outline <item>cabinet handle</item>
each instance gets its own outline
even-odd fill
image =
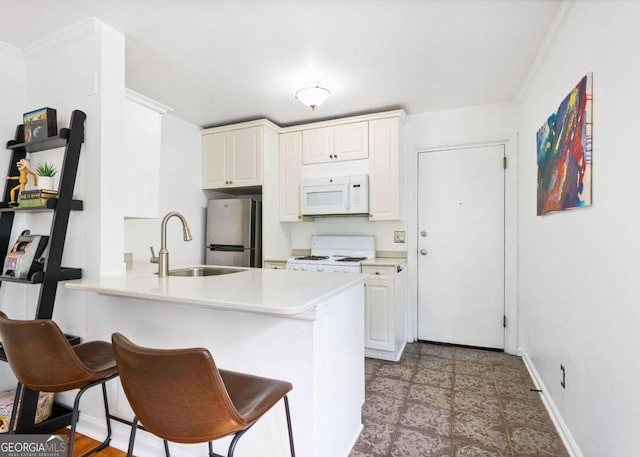
[[[377,271],[376,270],[375,275],[380,275],[380,273],[381,272]]]
[[[334,154],[334,159],[337,159],[338,157],[338,155],[336,154]]]

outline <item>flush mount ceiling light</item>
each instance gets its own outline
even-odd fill
[[[295,94],[295,98],[313,110],[319,106],[323,104],[330,95],[330,91],[326,88],[320,87],[319,83],[314,82],[308,86],[299,90]]]

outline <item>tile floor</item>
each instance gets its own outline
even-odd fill
[[[365,369],[366,397],[363,409],[363,430],[349,457],[569,457],[542,403],[539,392],[531,391],[535,387],[520,357],[495,352],[422,343],[412,343],[407,346],[400,362],[388,362],[366,358]]]

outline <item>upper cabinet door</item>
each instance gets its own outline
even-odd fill
[[[362,159],[366,159],[368,155],[368,121],[366,121],[328,127],[305,130],[303,130],[303,164],[307,165],[309,164]]]
[[[233,139],[234,158],[233,163],[234,172],[229,174],[228,177],[233,186],[256,186],[262,184],[262,127],[254,127],[231,132]]]
[[[303,137],[303,164],[321,163],[330,161],[333,159],[334,149],[334,127],[327,127],[325,128],[321,128],[306,130],[302,131]]]
[[[202,176],[202,187],[206,189],[224,187],[226,184],[226,168],[227,154],[226,156],[228,138],[226,133],[217,133],[215,134],[208,134],[203,136]]]
[[[336,126],[334,134],[334,155],[333,160],[350,160],[365,159],[369,156],[368,127],[369,121],[352,123]]]
[[[400,220],[399,181],[399,122],[398,117],[369,121],[369,188],[370,220]]]
[[[279,213],[281,222],[297,222],[301,220],[300,209],[300,186],[302,158],[302,132],[292,132],[279,135]]]
[[[202,178],[202,188],[207,189],[213,189],[233,187],[258,186],[262,184],[263,127],[250,127],[252,128],[241,129],[225,132],[207,134],[203,135]]]

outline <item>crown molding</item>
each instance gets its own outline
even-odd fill
[[[367,114],[337,118],[329,120],[304,123],[281,128],[280,133],[286,133],[314,128],[318,128],[334,126],[349,123],[378,120],[392,117],[396,117],[403,121],[406,119],[406,112],[402,109],[396,109],[398,110],[393,110]]]
[[[25,59],[59,49],[62,46],[78,41],[98,32],[102,28],[104,24],[92,16],[92,18],[55,33],[22,49]]]
[[[561,1],[553,18],[545,36],[538,50],[531,66],[516,96],[516,101],[521,102],[527,91],[535,75],[549,54],[562,30],[577,0]]]
[[[160,114],[163,114],[174,109],[146,96],[130,89],[125,87],[125,98],[128,100],[136,103]]]
[[[229,131],[249,128],[256,127],[265,127],[269,128],[277,133],[281,133],[281,128],[277,125],[269,120],[265,118],[255,120],[237,123],[202,129],[202,134],[207,134],[223,132]]]
[[[23,52],[18,48],[14,46],[7,43],[3,42],[0,41],[0,52],[13,56],[23,58]]]

